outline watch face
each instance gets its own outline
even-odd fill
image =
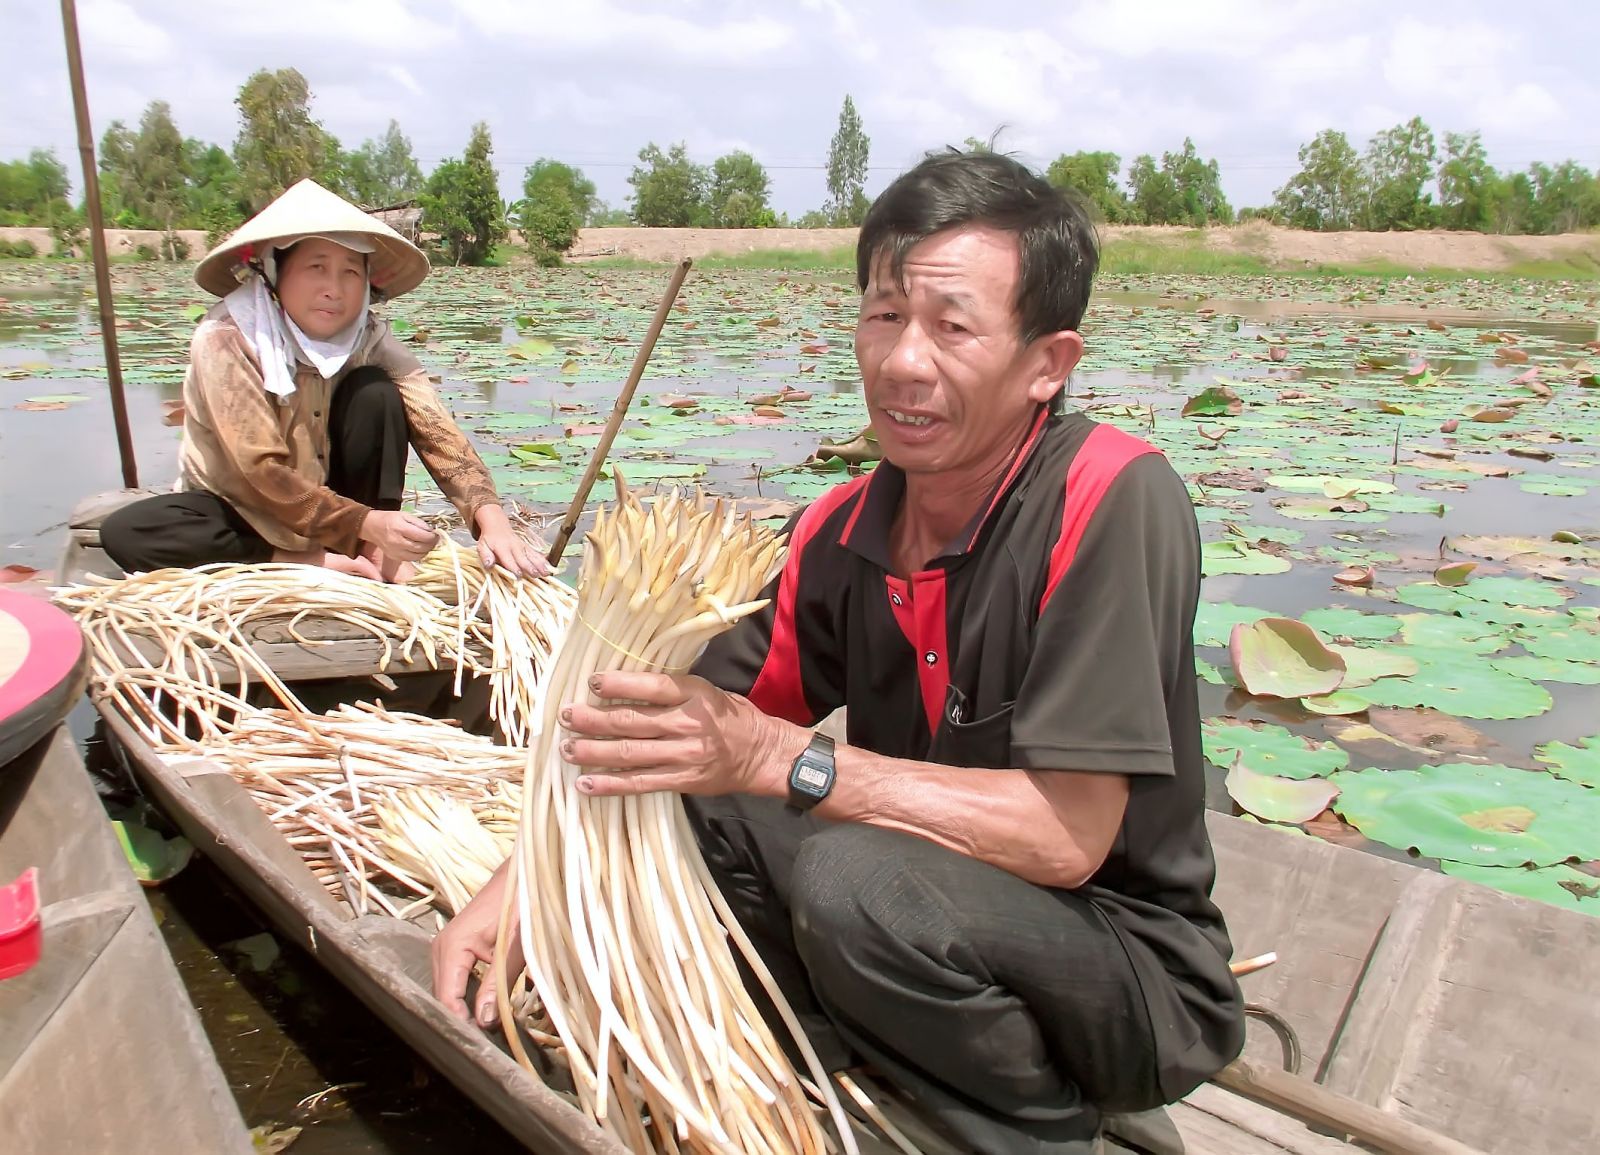
[[[831,781],[831,775],[827,770],[802,761],[794,770],[791,781],[798,788],[811,793],[820,793],[826,790]]]

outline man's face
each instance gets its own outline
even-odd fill
[[[912,248],[905,265],[903,289],[890,274],[887,256],[877,261],[863,296],[854,343],[873,429],[886,458],[909,473],[986,473],[1008,458],[1039,405],[1055,394],[1081,352],[1082,343],[1074,333],[1048,335],[1024,346],[1015,309],[1021,254],[1016,235],[982,226],[968,226],[936,234]]]
[[[297,244],[279,268],[277,291],[284,310],[306,335],[316,340],[329,340],[351,324],[359,313],[366,289],[366,257],[326,239],[311,238]]]

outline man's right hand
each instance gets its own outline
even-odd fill
[[[386,557],[401,562],[417,562],[432,550],[438,541],[438,533],[415,515],[402,511],[371,510],[365,516],[359,534],[361,540],[371,543]]]
[[[435,996],[460,1020],[474,1022],[487,1029],[500,1022],[496,993],[506,984],[492,964],[510,865],[509,859],[496,872],[480,892],[441,930],[432,943],[433,984]],[[519,920],[514,912],[510,926],[512,940],[507,957],[507,967],[514,976],[523,968],[523,956],[517,931]],[[486,964],[487,970],[477,992],[470,1015],[465,997],[470,977],[477,962]]]

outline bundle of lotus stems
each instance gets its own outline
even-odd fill
[[[242,785],[330,891],[345,898],[359,915],[377,909],[402,918],[431,903],[453,914],[475,893],[510,852],[520,805],[520,777],[527,753],[466,732],[452,723],[360,702],[319,715],[292,716],[285,709],[249,712],[221,741],[167,757],[184,764],[198,757],[206,767],[222,767]],[[418,901],[398,901],[372,882],[385,877]]]
[[[57,590],[56,601],[75,615],[89,642],[93,687],[164,757],[220,764],[242,782],[332,893],[345,896],[359,913],[375,907],[403,916],[430,901],[453,913],[504,859],[515,831],[529,688],[544,678],[556,643],[570,621],[576,595],[557,579],[525,581],[499,570],[484,572],[476,553],[442,536],[409,585],[387,585],[312,567],[292,565],[220,565],[140,574]],[[458,693],[465,673],[489,676],[492,712],[512,747],[467,733],[454,724],[365,704],[321,715],[310,711],[250,646],[254,632],[271,625],[307,646],[334,644],[302,633],[310,622],[339,622],[383,643],[386,660],[420,651],[435,668],[455,667]],[[421,900],[407,905],[371,883],[384,877]],[[264,687],[278,705],[263,708],[246,699],[251,686]]]
[[[600,512],[586,542],[575,623],[558,653],[551,678],[526,705],[540,718],[524,781],[524,804],[497,951],[503,973],[512,933],[520,935],[525,971],[500,990],[502,1023],[512,1024],[511,1004],[530,983],[564,1047],[579,1103],[593,1119],[631,1151],[819,1153],[829,1145],[816,1109],[741,980],[728,941],[735,943],[782,1016],[848,1151],[855,1145],[836,1096],[797,1020],[708,874],[677,794],[593,798],[574,788],[578,771],[559,756],[558,710],[586,693],[591,674],[615,670],[684,671],[714,635],[766,603],[752,600],[782,566],[783,540],[722,503],[671,493],[645,508],[619,485],[618,505]],[[507,1039],[524,1066],[535,1071],[513,1028]]]

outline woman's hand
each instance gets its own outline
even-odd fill
[[[485,505],[478,510],[475,519],[478,529],[478,554],[486,570],[498,565],[511,572],[529,578],[543,577],[549,573],[549,566],[545,557],[514,529],[503,509],[497,505]]]
[[[490,1029],[498,1022],[497,992],[505,983],[492,964],[510,865],[509,859],[496,872],[480,892],[435,937],[431,947],[434,995],[458,1018]],[[513,975],[521,971],[523,964],[517,913],[513,912],[510,927],[512,941],[509,945],[507,967]],[[470,1015],[465,997],[470,976],[479,961],[489,968],[478,988]]]
[[[359,535],[362,540],[371,544],[386,558],[398,562],[417,562],[428,554],[437,543],[439,535],[435,530],[413,514],[402,511],[388,511],[372,510],[364,518]]]

